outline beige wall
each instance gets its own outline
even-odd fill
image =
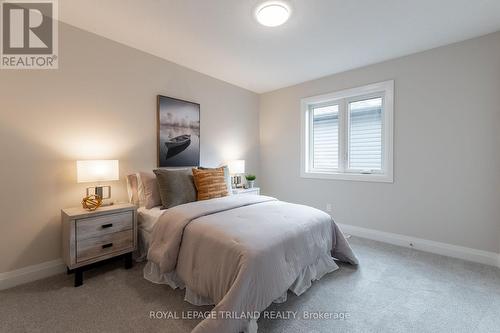
[[[333,207],[333,215],[337,222],[495,252],[500,252],[500,54],[500,32],[483,37],[308,82],[262,95],[260,114],[261,158],[261,181],[264,193],[276,196],[284,200],[312,205],[324,210],[329,202]],[[306,179],[299,177],[300,160],[300,99],[306,97],[391,79],[395,80],[394,184]]]
[[[139,51],[83,31],[60,24],[60,69],[43,71],[0,71],[0,148],[1,155],[0,172],[1,176],[0,205],[1,209],[0,228],[0,273],[61,257],[60,234],[60,208],[79,205],[86,184],[76,184],[75,159],[120,159],[121,182],[112,182],[115,200],[126,200],[124,174],[139,170],[150,170],[156,166],[156,94],[162,94],[201,103],[201,164],[216,165],[227,159],[244,158],[247,162],[247,170],[258,174],[258,95]]]

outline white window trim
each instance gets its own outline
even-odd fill
[[[394,80],[389,80],[364,86],[306,98],[301,100],[301,159],[300,174],[302,178],[307,178],[360,181],[393,183],[393,135],[394,127],[393,123],[394,111]],[[382,162],[383,168],[383,173],[378,173],[366,174],[349,171],[327,171],[309,170],[310,149],[309,145],[311,132],[309,127],[311,127],[309,114],[311,106],[323,103],[328,104],[335,104],[336,100],[355,98],[359,96],[369,95],[382,94],[384,97],[384,120],[383,143],[382,147],[384,157]],[[340,154],[345,154],[344,147],[346,147],[347,131],[344,131],[344,135],[339,138],[340,146]],[[347,128],[347,119],[339,119],[340,126]],[[346,159],[343,158],[339,160],[339,165]],[[346,118],[341,111],[340,117]]]

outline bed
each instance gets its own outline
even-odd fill
[[[312,282],[337,269],[334,258],[357,266],[358,261],[341,231],[329,215],[312,207],[284,202],[268,196],[248,195],[234,195],[226,197],[187,203],[163,211],[157,207],[151,209],[139,208],[139,247],[137,259],[148,259],[144,269],[144,277],[153,283],[166,284],[173,288],[185,288],[185,300],[196,305],[215,305],[210,315],[199,323],[192,332],[198,333],[214,332],[256,332],[258,315],[273,302],[285,302],[288,289],[299,296],[310,287]]]

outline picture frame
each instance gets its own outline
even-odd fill
[[[200,116],[201,106],[197,103],[161,95],[157,95],[157,166],[161,168],[176,167],[197,167],[200,163]]]

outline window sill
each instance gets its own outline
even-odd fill
[[[301,178],[321,179],[336,180],[358,181],[371,182],[378,182],[393,183],[393,176],[385,174],[365,174],[343,173],[329,173],[311,172],[307,172],[301,171]]]

